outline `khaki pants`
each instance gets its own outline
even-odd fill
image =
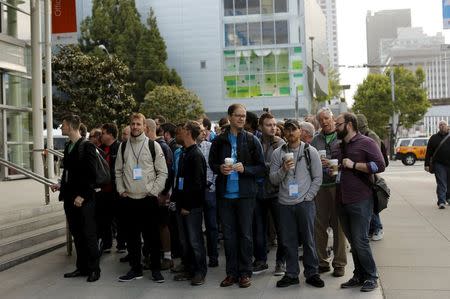
[[[340,224],[339,219],[337,214],[335,198],[336,192],[336,187],[330,187],[324,188],[322,187],[317,194],[315,199],[316,207],[315,230],[315,236],[316,248],[319,260],[319,266],[324,267],[329,266],[327,251],[328,235],[327,228],[331,227],[333,231],[333,249],[334,257],[332,263],[333,268],[345,267],[347,263],[346,248],[346,239]]]

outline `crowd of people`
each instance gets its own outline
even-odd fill
[[[344,277],[347,263],[347,241],[350,245],[354,268],[352,279],[340,285],[344,288],[357,287],[366,292],[376,289],[378,276],[369,241],[369,235],[382,239],[381,219],[373,211],[373,194],[370,184],[373,174],[385,171],[385,162],[376,138],[367,134],[367,121],[350,113],[343,113],[336,117],[329,108],[321,108],[316,115],[301,122],[293,118],[278,122],[270,112],[265,112],[259,117],[240,104],[232,104],[214,131],[210,119],[173,124],[160,115],[148,120],[142,113],[132,113],[128,127],[122,128],[120,142],[118,127],[112,122],[91,130],[88,143],[80,132],[81,120],[77,115],[67,115],[62,122],[62,133],[70,138],[64,150],[63,171],[60,183],[51,187],[54,191],[59,190],[75,245],[77,256],[75,271],[63,275],[67,278],[85,276],[90,283],[100,278],[100,256],[111,252],[114,243],[118,252],[123,254],[119,262],[128,262],[131,268],[117,279],[124,282],[142,278],[144,270],[151,270],[151,280],[161,284],[165,279],[161,271],[171,269],[175,281],[188,281],[194,286],[203,285],[209,267],[219,267],[218,246],[223,239],[225,262],[225,277],[220,283],[221,288],[237,284],[244,289],[252,284],[252,276],[268,271],[268,254],[271,244],[277,244],[274,275],[282,277],[275,286],[284,287],[300,284],[299,247],[303,248],[302,263],[306,283],[319,288],[326,286],[319,274],[332,271],[334,277]],[[100,154],[109,164],[111,180],[107,185],[96,186],[96,160]],[[333,236],[331,251],[328,245],[330,229]],[[174,265],[175,257],[181,261]]]

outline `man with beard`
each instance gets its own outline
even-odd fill
[[[131,135],[129,140],[120,145],[118,152],[124,154],[117,154],[115,168],[117,191],[121,197],[125,198],[124,214],[126,218],[125,222],[129,260],[131,268],[127,274],[119,277],[119,281],[125,282],[143,278],[141,259],[141,233],[150,236],[152,279],[160,284],[164,279],[160,272],[160,239],[158,217],[159,208],[157,196],[163,191],[168,174],[163,152],[159,144],[148,139],[144,134],[145,124],[145,116],[140,113],[132,113],[130,120]],[[152,146],[154,151],[153,155]]]
[[[337,189],[338,215],[344,232],[351,245],[353,262],[355,267],[353,276],[348,282],[341,284],[341,288],[361,287],[362,292],[374,291],[378,286],[377,281],[378,275],[369,242],[368,234],[374,203],[374,195],[371,186],[373,179],[373,174],[383,172],[385,168],[384,159],[378,145],[370,138],[360,134],[358,130],[356,115],[349,113],[343,113],[337,117],[335,124],[338,138],[342,143],[332,146],[332,158],[339,159],[340,169],[336,177]]]

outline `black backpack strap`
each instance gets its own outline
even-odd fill
[[[81,140],[78,148],[79,157],[79,161],[82,161],[84,157],[85,147],[85,143],[88,142],[86,139],[82,139],[84,140]]]
[[[307,143],[305,143],[304,151],[305,161],[306,159],[306,164],[308,171],[310,174],[310,175],[312,179],[311,164],[311,159],[310,155],[309,144]]]
[[[121,151],[122,163],[124,163],[124,154],[127,142],[127,140],[126,140],[122,142],[121,145]]]
[[[150,152],[151,152],[153,164],[155,162],[155,158],[156,154],[155,149],[155,145],[153,140],[149,139],[148,145],[149,147]]]

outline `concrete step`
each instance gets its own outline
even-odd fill
[[[6,238],[0,240],[0,256],[1,256],[30,247],[34,246],[65,235],[66,231],[66,225],[65,221],[63,222],[51,225],[38,229],[28,232],[23,233]]]
[[[51,204],[48,205],[44,205],[37,207],[10,211],[0,212],[0,226],[4,224],[11,224],[9,223],[25,220],[31,218],[40,216],[58,211],[63,211],[63,204],[59,202]]]
[[[65,222],[65,218],[64,211],[59,210],[57,211],[48,213],[34,217],[18,221],[13,222],[6,224],[0,225],[0,240],[13,236],[28,232],[48,226],[56,224]]]
[[[2,271],[39,256],[47,253],[58,248],[65,246],[66,238],[65,236],[61,236],[38,244],[31,247],[21,249],[2,256],[0,256],[0,271]]]

